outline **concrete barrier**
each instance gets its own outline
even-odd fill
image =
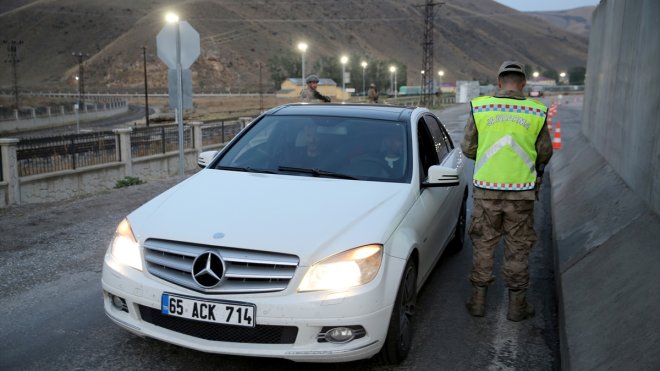
[[[660,50],[657,46],[660,33],[660,2],[649,0],[631,2],[602,0],[594,13],[590,40],[583,114],[565,107],[559,109],[562,126],[562,149],[555,152],[549,167],[552,190],[552,209],[559,305],[562,368],[566,370],[660,370],[660,244],[658,236],[660,229],[660,126],[656,123],[660,112],[660,70],[657,66],[660,56]]]
[[[623,369],[652,370],[660,368],[660,268],[660,245],[657,234],[660,229],[660,218],[637,193],[632,190],[581,134],[578,126],[562,123],[563,149],[555,152],[550,165],[550,174],[552,189],[552,212],[556,253],[555,274],[558,280],[562,368],[566,370]]]

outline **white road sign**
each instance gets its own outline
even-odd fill
[[[182,69],[188,69],[195,61],[200,54],[200,37],[198,32],[186,21],[180,21],[178,24],[180,34],[181,60]],[[176,47],[177,27],[177,23],[167,23],[157,35],[157,53],[160,59],[171,69],[177,69],[177,52]]]

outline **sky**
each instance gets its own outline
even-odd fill
[[[572,9],[585,6],[594,6],[599,4],[600,0],[494,0],[511,8],[521,11],[544,11],[563,10]]]

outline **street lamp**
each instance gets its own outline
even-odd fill
[[[301,64],[302,68],[301,67],[302,73],[302,82],[301,82],[303,89],[305,85],[305,63],[304,59],[306,50],[307,50],[308,46],[306,43],[302,42],[298,43],[298,48],[301,52],[302,58]]]
[[[560,84],[566,83],[566,74],[565,72],[561,72],[559,76],[560,76]]]
[[[178,23],[179,21],[179,17],[177,14],[170,12],[166,14],[165,19],[167,23]]]
[[[367,65],[368,65],[366,61],[362,61],[361,64],[361,65],[363,69],[363,93],[366,97],[366,93],[365,76],[365,72]]]
[[[75,76],[75,79],[78,83],[78,100],[76,106],[75,104],[76,118],[76,125],[77,129],[76,132],[78,133],[80,132],[79,125],[79,112],[81,99],[80,98],[80,93],[79,76]]]
[[[533,76],[535,79],[539,77],[539,75],[540,75],[538,71],[534,71],[533,74]]]
[[[340,61],[342,65],[342,90],[345,91],[345,66],[348,61],[348,57],[346,56],[341,56]]]
[[[393,77],[393,81],[392,88],[394,91],[395,100],[397,98],[398,94],[396,86],[397,85],[396,78],[396,70],[397,70],[395,66],[390,66],[389,70],[391,73]]]
[[[438,84],[438,88],[441,94],[442,90],[442,77],[444,76],[444,72],[443,70],[439,70],[438,72],[439,80]]]
[[[420,95],[423,95],[424,93],[424,80],[425,70],[421,70],[420,73],[421,73],[420,88]]]

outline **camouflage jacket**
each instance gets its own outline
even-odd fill
[[[300,95],[301,102],[312,103],[319,103],[330,102],[330,98],[326,96],[321,95],[319,92],[308,87],[306,87],[301,90]]]

